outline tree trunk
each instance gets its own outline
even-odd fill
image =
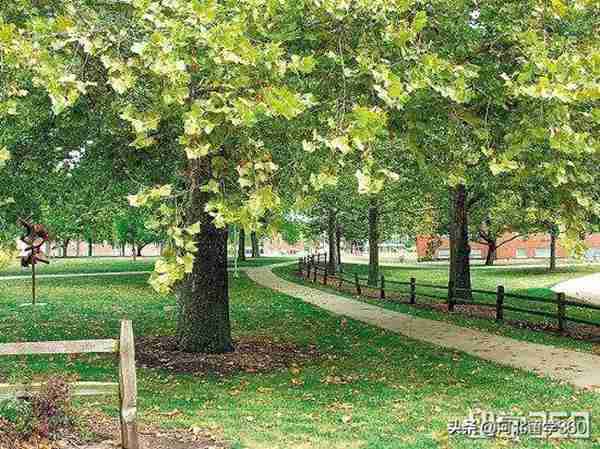
[[[469,242],[468,221],[467,192],[465,185],[460,185],[452,189],[452,196],[450,232],[450,274],[449,278],[455,289],[463,289],[456,292],[455,296],[466,299],[470,299],[471,295],[470,291],[471,286],[470,265],[470,246]]]
[[[143,249],[148,245],[146,244],[138,244],[137,249],[137,257],[142,257],[142,253]]]
[[[239,231],[239,237],[238,256],[238,260],[241,261],[246,261],[245,248],[246,244],[245,243],[245,232],[244,228],[240,228]]]
[[[216,228],[212,218],[204,209],[210,198],[210,193],[203,192],[201,188],[211,176],[211,161],[209,157],[200,160],[190,161],[190,175],[189,200],[186,211],[186,221],[189,225],[200,222],[200,233],[194,237],[199,251],[194,260],[192,273],[188,274],[178,287],[176,293],[178,305],[177,337],[180,349],[187,352],[224,353],[233,351],[229,313],[229,302],[227,260],[227,241],[228,233],[226,228]]]
[[[486,266],[493,266],[497,258],[497,242],[494,240],[489,240],[491,241],[487,241],[488,250],[485,263]]]
[[[339,223],[338,223],[336,227],[336,249],[338,268],[341,273],[343,271],[342,266],[341,251],[341,247],[342,229]]]
[[[328,212],[328,264],[327,269],[330,274],[335,274],[337,271],[338,260],[336,239],[336,235],[337,221],[336,213],[332,208]]]
[[[88,257],[93,257],[93,242],[90,240],[88,240]]]
[[[62,252],[61,257],[64,258],[68,257],[68,248],[70,241],[70,239],[66,239],[68,240],[63,241],[62,246]]]
[[[379,211],[376,199],[371,199],[369,207],[369,228],[368,232],[369,236],[369,270],[368,283],[373,286],[378,284],[379,278]]]
[[[255,231],[251,233],[252,254],[252,258],[256,258],[260,257],[260,251],[258,238],[256,233]]]
[[[551,238],[550,247],[550,265],[549,267],[550,271],[555,271],[557,264],[557,239],[559,231],[556,226],[552,226],[550,233],[550,240]]]
[[[132,243],[131,251],[133,262],[136,262],[137,258],[136,246],[136,242],[135,239]]]

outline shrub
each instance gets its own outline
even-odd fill
[[[52,377],[44,384],[38,394],[33,394],[23,399],[18,399],[0,402],[0,442],[13,438],[23,441],[40,438],[47,439],[53,439],[72,426],[73,422],[70,404],[70,387],[64,379],[59,377]]]

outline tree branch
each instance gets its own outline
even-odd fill
[[[516,235],[505,241],[504,241],[497,245],[497,249],[498,248],[517,239],[518,238],[522,237],[525,234],[518,234]]]

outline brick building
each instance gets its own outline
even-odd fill
[[[533,234],[525,237],[519,237],[497,248],[497,260],[538,259],[550,258],[550,234]],[[419,259],[444,260],[450,257],[449,241],[447,237],[423,236],[417,236],[417,251]],[[600,260],[600,233],[589,234],[584,243],[587,248],[586,259]],[[485,259],[487,256],[488,246],[475,242],[471,242],[471,259]],[[568,257],[568,253],[561,244],[559,239],[557,243],[557,257],[562,258]],[[498,239],[498,245],[511,238],[515,234],[507,234]]]

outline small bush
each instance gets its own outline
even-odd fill
[[[59,377],[52,377],[44,384],[38,394],[32,394],[26,398],[0,402],[0,444],[5,441],[12,440],[25,441],[33,439],[53,439],[72,426],[73,422],[70,404],[70,388],[66,381]]]

